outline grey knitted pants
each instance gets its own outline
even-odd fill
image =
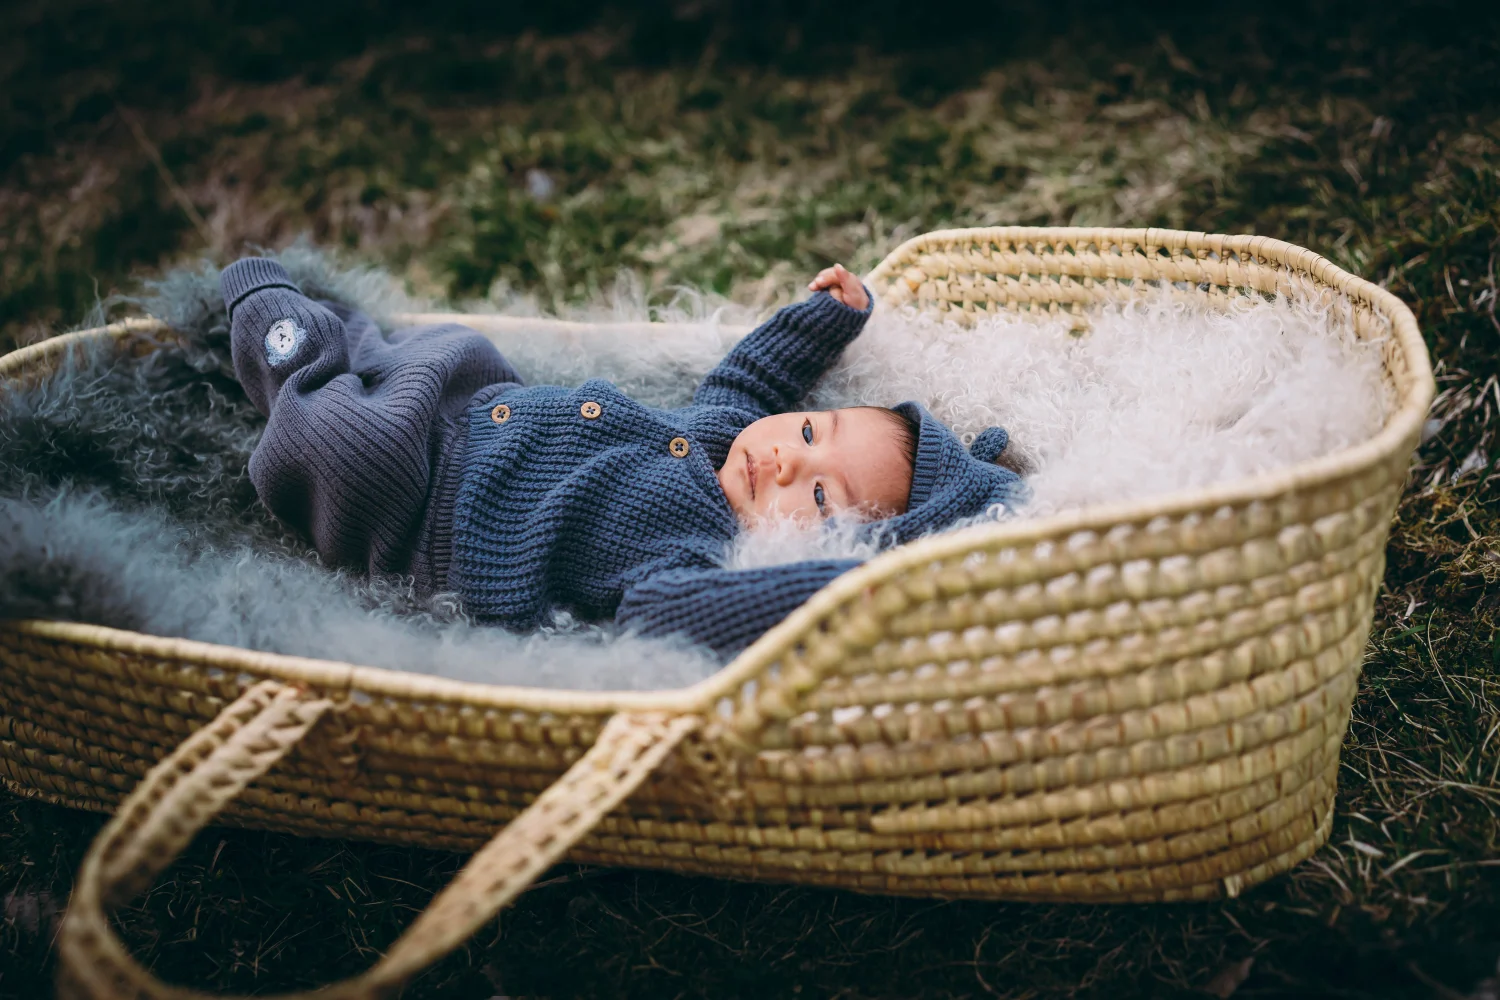
[[[489,341],[473,330],[452,324],[395,331],[386,339],[368,316],[344,306],[303,297],[278,263],[262,258],[245,258],[224,271],[220,285],[231,311],[232,353],[236,374],[250,399],[269,420],[251,459],[250,475],[260,498],[277,518],[310,538],[325,561],[386,573],[411,573],[423,593],[446,589],[451,557],[452,515],[466,433],[465,409],[477,391],[499,383],[520,383],[520,377]]]

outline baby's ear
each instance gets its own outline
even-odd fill
[[[1009,441],[1008,433],[1001,427],[989,427],[978,435],[970,447],[970,453],[977,460],[989,463],[995,462],[1007,448]]]

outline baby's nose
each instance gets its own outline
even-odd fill
[[[800,458],[796,448],[784,449],[777,447],[773,449],[776,466],[776,479],[778,486],[784,487],[788,486],[794,482],[800,469]]]

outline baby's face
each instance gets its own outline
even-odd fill
[[[873,408],[860,408],[770,415],[747,426],[734,440],[717,479],[740,520],[748,525],[759,519],[777,515],[802,519],[820,518],[843,512],[876,519],[904,512],[910,489],[910,465],[889,416]]]

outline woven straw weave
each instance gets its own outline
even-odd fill
[[[1014,308],[1067,314],[1084,329],[1089,307],[1164,281],[1188,298],[1312,290],[1348,304],[1359,336],[1380,339],[1394,408],[1373,439],[1330,456],[1232,484],[1017,523],[982,526],[901,547],[836,580],[715,676],[684,691],[595,693],[495,687],[58,622],[0,622],[0,774],[10,790],[84,808],[120,811],[86,861],[62,936],[64,987],[74,996],[189,996],[156,984],[118,948],[103,909],[137,891],[209,819],[266,829],[483,851],[429,911],[373,971],[331,995],[374,996],[454,946],[553,858],[903,894],[1060,900],[1168,901],[1230,896],[1307,858],[1329,834],[1337,766],[1383,567],[1385,539],[1434,386],[1428,358],[1411,312],[1391,294],[1306,250],[1268,239],[1166,231],[1014,228],[934,232],[901,245],[868,278],[877,299],[959,317]],[[72,343],[124,333],[119,325],[41,343],[0,360],[0,377],[45,371]],[[515,321],[471,316],[481,330]]]

